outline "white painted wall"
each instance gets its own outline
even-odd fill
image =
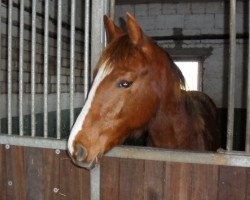
[[[174,28],[182,28],[182,35],[219,34],[223,34],[228,33],[228,27],[227,23],[228,15],[228,5],[223,2],[194,2],[190,3],[163,3],[151,4],[129,5],[120,5],[116,6],[116,16],[115,20],[118,25],[119,23],[119,19],[125,17],[125,13],[128,12],[134,14],[145,33],[150,36],[169,36],[174,35]],[[227,107],[226,98],[227,98],[226,94],[228,63],[229,59],[228,54],[228,45],[226,40],[189,40],[187,41],[183,41],[182,48],[212,48],[212,54],[204,60],[203,69],[204,67],[203,82],[203,91],[209,95],[215,102],[218,107]],[[247,59],[243,57],[244,53],[245,43],[243,40],[237,40],[237,48],[236,85],[235,104],[236,108],[245,108],[245,99],[244,101],[246,87],[243,86],[246,81],[244,75],[246,72],[246,62],[242,62]],[[237,33],[244,33],[244,28],[247,28],[245,17],[247,16],[247,6],[241,1],[237,3]],[[176,46],[174,41],[162,41],[158,43],[163,47],[169,49],[174,49]]]

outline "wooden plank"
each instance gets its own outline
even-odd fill
[[[192,185],[191,199],[194,200],[213,200],[217,199],[218,185],[217,186],[219,173],[219,168],[218,166],[210,165],[206,165],[194,164],[193,166]]]
[[[21,200],[26,198],[25,193],[25,183],[24,181],[25,177],[24,173],[23,156],[23,147],[11,146],[9,146],[9,149],[5,149],[5,162],[6,166],[5,169],[7,186],[6,189],[6,199],[21,199]]]
[[[250,200],[250,168],[246,168],[246,198],[244,199],[249,200]]]
[[[6,194],[7,186],[6,173],[6,169],[5,165],[6,167],[5,161],[6,157],[5,156],[5,149],[4,145],[0,145],[0,192],[1,190],[0,195],[0,199],[2,200],[6,200]]]
[[[118,158],[105,157],[102,159],[101,166],[101,181],[100,179],[101,184],[100,188],[101,192],[101,199],[104,200],[109,200],[118,199],[119,197],[119,173],[120,167],[119,163],[120,159]]]
[[[90,200],[90,172],[87,170],[81,169],[82,177],[81,176],[82,181],[83,185],[82,183],[82,189],[81,187],[82,192],[83,200]]]
[[[163,185],[164,181],[165,167],[164,162],[156,161],[151,161],[147,160],[149,161],[145,161],[145,165],[144,184],[144,199],[146,200],[150,199],[155,200],[159,200],[163,199]]]
[[[44,168],[43,155],[43,149],[37,148],[31,148],[27,147],[24,149],[25,155],[24,154],[25,170],[25,175],[26,195],[26,199],[30,199],[43,200],[44,198],[44,183],[43,172]]]
[[[172,196],[173,196],[171,189],[171,182],[172,164],[168,162],[165,162],[165,165],[163,175],[164,179],[163,184],[163,199],[166,200],[173,200]]]
[[[48,199],[50,200],[54,200],[58,198],[58,192],[55,192],[56,189],[59,188],[59,171],[60,155],[57,153],[60,153],[60,150],[59,152],[51,149],[43,149],[43,173],[44,193],[44,200]]]
[[[144,163],[146,163],[142,160],[130,159],[121,159],[120,162],[120,179],[118,185],[119,183],[119,200],[140,200],[144,199]]]
[[[192,187],[191,189],[192,179],[192,170],[193,172],[192,164],[180,163],[170,163],[166,162],[165,171],[165,179],[164,186],[163,199],[170,200],[193,200],[191,199],[191,195]]]
[[[226,200],[224,199],[233,200],[245,200],[246,198],[246,191],[247,179],[246,168],[236,167],[220,166],[219,185],[219,189],[218,200]]]
[[[83,199],[84,194],[82,193],[86,190],[84,188],[85,186],[88,190],[89,189],[89,185],[83,185],[88,181],[84,180],[86,181],[82,180],[89,177],[84,176],[85,173],[85,176],[88,172],[83,173],[84,169],[78,167],[74,165],[71,161],[65,150],[60,155],[60,173],[59,171],[60,181],[59,191],[58,193],[60,197],[59,199],[65,200],[66,199]]]

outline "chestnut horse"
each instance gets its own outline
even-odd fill
[[[101,56],[95,70],[93,83],[85,104],[71,131],[68,143],[68,147],[69,153],[75,164],[89,169],[93,168],[103,154],[116,145],[122,143],[127,137],[138,137],[145,130],[149,132],[148,146],[167,148],[191,150],[216,150],[219,146],[219,136],[216,124],[216,107],[210,98],[206,95],[200,92],[182,90],[185,86],[185,81],[183,75],[165,51],[144,34],[134,17],[127,13],[127,33],[125,33],[118,27],[106,16],[104,18],[108,41],[108,45]]]

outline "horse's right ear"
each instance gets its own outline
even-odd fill
[[[114,23],[108,16],[104,15],[104,20],[106,31],[108,43],[109,43],[115,39],[116,38],[123,34],[123,32],[121,28],[117,27]]]

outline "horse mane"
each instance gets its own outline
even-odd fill
[[[186,90],[186,83],[185,78],[182,73],[178,66],[175,64],[173,60],[167,52],[165,51],[168,58],[170,62],[170,65],[176,75],[180,82],[180,88],[184,90]]]

